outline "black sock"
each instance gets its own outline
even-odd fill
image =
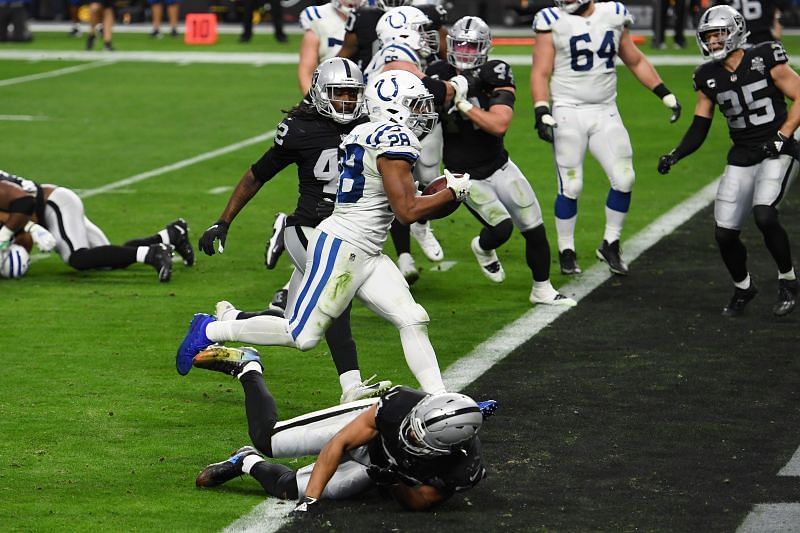
[[[525,250],[527,263],[532,272],[535,281],[543,282],[549,279],[550,262],[551,256],[549,245],[546,235],[545,226],[542,224],[534,228],[521,233],[525,239]]]
[[[111,245],[106,245],[93,248],[84,248],[74,251],[70,256],[68,264],[78,270],[84,270],[96,268],[124,268],[136,262],[137,249],[134,247],[130,247]]]
[[[339,375],[349,371],[359,369],[356,345],[353,339],[350,324],[350,314],[352,302],[339,317],[333,320],[325,335],[334,362]]]
[[[134,247],[145,246],[150,246],[154,244],[158,244],[162,242],[162,240],[159,234],[156,234],[151,236],[137,239],[132,239],[126,242],[125,242],[124,246]]]
[[[278,420],[278,413],[275,401],[268,390],[261,374],[252,370],[244,374],[240,379],[245,395],[245,406],[248,423],[248,429],[251,440],[257,449],[268,456],[272,456],[271,443],[271,437],[274,427]]]
[[[401,223],[395,219],[392,223],[390,231],[391,237],[398,256],[403,253],[410,253],[410,232],[409,227]]]
[[[284,465],[270,463],[266,461],[262,461],[255,464],[250,471],[250,475],[256,479],[262,486],[267,493],[277,498],[296,500],[298,497],[298,492],[296,478],[296,471]]]
[[[748,273],[746,264],[747,262],[747,252],[746,248],[739,238],[740,231],[717,227],[715,228],[715,236],[723,261],[727,268],[734,282],[738,283],[746,279]]]
[[[755,221],[759,229],[762,233],[764,242],[766,246],[776,263],[780,272],[788,272],[792,267],[791,250],[788,236],[784,228],[780,223],[777,208],[766,205],[758,205],[753,208]]]

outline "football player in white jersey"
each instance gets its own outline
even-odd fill
[[[428,133],[436,121],[432,97],[417,76],[403,71],[390,71],[380,75],[367,86],[365,97],[370,122],[355,127],[342,142],[341,170],[334,213],[319,224],[309,240],[307,264],[294,309],[290,317],[258,316],[246,320],[218,321],[211,315],[196,314],[176,355],[176,365],[190,363],[199,352],[215,342],[238,341],[266,345],[290,346],[306,351],[317,345],[333,319],[341,314],[355,297],[398,328],[406,360],[422,389],[429,393],[439,393],[445,390],[436,356],[427,334],[428,314],[414,300],[402,275],[391,260],[381,252],[394,216],[407,224],[431,215],[449,202],[466,200],[470,186],[468,175],[455,176],[446,171],[447,189],[432,195],[417,196],[411,171],[420,151],[418,136]]]
[[[602,244],[596,251],[597,257],[606,262],[613,274],[628,275],[628,268],[620,254],[620,239],[635,179],[630,138],[623,124],[616,106],[617,81],[615,62],[617,55],[644,86],[653,91],[672,112],[671,123],[680,117],[680,107],[676,98],[664,85],[654,67],[633,42],[628,29],[634,19],[621,2],[595,2],[591,0],[554,0],[557,7],[540,10],[534,19],[533,26],[536,35],[531,76],[531,88],[539,137],[554,144],[554,154],[558,180],[558,193],[555,204],[559,254],[562,274],[574,274],[582,272],[577,262],[574,235],[577,216],[577,202],[583,187],[583,162],[587,147],[607,174],[611,186],[606,201],[606,223]]]
[[[321,62],[336,56],[343,42],[345,31],[345,23],[350,12],[361,6],[365,0],[331,0],[331,2],[320,6],[313,5],[306,8],[300,14],[299,21],[304,33],[301,44],[298,68],[298,81],[302,92],[305,96],[311,87],[311,82],[314,71]]]

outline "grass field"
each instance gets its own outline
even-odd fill
[[[263,269],[263,246],[276,211],[291,211],[296,199],[296,176],[289,168],[268,184],[232,225],[224,256],[200,256],[194,269],[177,264],[170,284],[158,284],[153,269],[138,264],[124,271],[76,273],[54,256],[35,262],[24,280],[0,282],[0,292],[6,302],[0,411],[0,530],[215,530],[224,527],[264,498],[256,483],[241,484],[235,498],[225,491],[197,491],[192,482],[199,469],[248,441],[239,384],[199,370],[182,379],[174,372],[174,354],[193,312],[212,312],[215,301],[227,298],[243,308],[261,308],[291,272],[285,258],[274,272]],[[172,64],[118,62],[70,74],[0,87],[0,115],[31,115],[38,121],[0,121],[0,168],[35,180],[87,191],[270,132],[299,97],[292,65]],[[530,274],[523,260],[523,241],[517,234],[499,253],[507,273],[506,283],[493,286],[479,273],[468,245],[480,226],[465,209],[434,225],[453,269],[437,273],[419,252],[417,262],[425,270],[412,291],[431,316],[430,334],[443,369],[529,309]],[[717,119],[705,147],[665,178],[655,172],[658,156],[674,146],[688,125],[692,110],[691,67],[660,67],[658,71],[684,104],[685,115],[677,125],[668,124],[669,112],[625,70],[620,71],[619,106],[634,146],[637,183],[625,234],[630,236],[717,176],[722,169],[727,141],[723,121]],[[87,214],[115,243],[154,233],[179,215],[189,221],[194,241],[222,210],[228,193],[212,193],[215,188],[234,185],[247,167],[270,145],[268,141],[85,199]],[[323,345],[305,354],[284,348],[262,349],[266,375],[284,417],[336,403],[340,390],[328,353]],[[549,147],[535,136],[528,86],[529,68],[515,67],[519,98],[506,147],[533,184],[543,208],[552,246],[556,240],[551,213],[556,182]],[[397,332],[357,303],[352,316],[364,374],[416,385],[404,362]],[[604,200],[609,186],[594,162],[588,163],[577,236],[578,254],[585,269],[595,262],[593,250],[602,238]],[[80,64],[67,62],[0,60],[0,82]],[[118,49],[187,49],[179,43],[121,34],[114,39]],[[29,49],[80,49],[83,43],[55,34],[40,34]],[[240,51],[232,36],[224,36],[214,51]],[[265,36],[251,45],[278,52]],[[555,286],[565,283],[553,264]]]

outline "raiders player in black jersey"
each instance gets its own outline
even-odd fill
[[[738,11],[744,18],[749,34],[746,42],[753,45],[775,40],[781,39],[781,26],[779,22],[779,16],[781,12],[785,12],[792,6],[788,0],[724,0],[715,3],[718,5],[729,5]]]
[[[391,8],[409,5],[419,8],[432,22],[425,29],[437,31],[439,35],[439,47],[438,54],[441,59],[446,59],[446,50],[445,43],[447,32],[447,12],[444,7],[439,4],[438,0],[378,0],[376,7],[364,6],[350,13],[345,25],[346,32],[343,45],[338,53],[338,57],[346,57],[356,62],[362,69],[366,68],[372,58],[380,48],[381,44],[377,39],[376,26],[378,21],[385,12]]]
[[[313,412],[280,422],[275,401],[265,385],[260,358],[254,349],[212,347],[196,355],[193,363],[195,367],[227,373],[238,378],[244,390],[249,433],[254,446],[244,446],[227,460],[207,466],[196,478],[197,487],[213,487],[246,473],[257,479],[268,494],[281,499],[301,499],[294,511],[302,513],[319,509],[319,499],[341,499],[353,496],[377,484],[409,510],[423,510],[444,501],[457,492],[472,488],[486,476],[477,434],[482,425],[484,416],[475,400],[458,393],[429,394],[403,386],[394,387],[379,398],[366,399]],[[316,463],[298,470],[265,461],[261,454],[272,458],[297,457],[319,454]]]
[[[64,263],[77,270],[126,268],[135,263],[145,263],[154,267],[161,282],[169,282],[172,272],[172,253],[177,250],[188,267],[194,263],[194,252],[188,238],[188,227],[183,219],[176,220],[154,235],[129,241],[122,246],[112,245],[102,230],[86,216],[81,198],[69,188],[48,184],[41,184],[0,170],[0,211],[8,212],[8,216],[0,227],[0,251],[4,248],[13,236],[24,229],[29,232],[42,251],[55,250],[61,257]]]
[[[515,97],[515,84],[511,66],[503,61],[488,59],[491,43],[491,31],[484,21],[478,17],[466,16],[454,23],[448,34],[448,61],[434,63],[426,70],[429,76],[449,80],[460,74],[468,77],[470,87],[466,97],[456,94],[453,108],[441,114],[444,142],[444,164],[451,172],[470,173],[474,188],[466,202],[467,207],[484,226],[479,236],[473,239],[471,246],[483,274],[497,284],[505,279],[505,273],[494,250],[508,241],[516,224],[525,239],[525,257],[533,276],[533,287],[529,298],[531,303],[574,306],[577,302],[555,291],[549,279],[550,252],[539,203],[529,182],[510,158],[504,146],[503,138],[512,120]]]
[[[235,217],[265,184],[287,166],[294,163],[297,167],[300,194],[295,211],[288,216],[284,233],[284,244],[295,266],[289,286],[289,299],[286,311],[287,315],[291,313],[295,296],[305,268],[308,239],[316,226],[332,213],[338,181],[338,149],[342,136],[367,119],[362,114],[364,83],[360,69],[351,61],[341,58],[332,58],[321,63],[314,73],[310,95],[311,104],[304,101],[287,113],[287,117],[279,124],[273,146],[247,170],[234,190],[217,222],[206,230],[198,245],[207,255],[214,255],[214,241],[219,240],[219,252],[223,250],[229,228]],[[326,339],[340,378],[343,402],[380,393],[392,384],[386,380],[372,384],[362,381],[357,359],[356,345],[352,337],[350,325],[350,306],[326,330]],[[275,314],[270,310],[257,313],[238,311],[227,300],[217,303],[216,315],[218,320],[245,319],[260,314]]]
[[[723,312],[723,316],[739,316],[757,292],[746,267],[747,252],[740,238],[742,224],[750,211],[778,268],[778,298],[772,312],[780,317],[793,311],[798,290],[788,237],[779,220],[778,207],[789,185],[798,174],[798,147],[792,136],[800,123],[800,76],[789,66],[785,50],[778,42],[768,42],[743,50],[747,33],[744,18],[730,6],[715,6],[701,16],[697,32],[698,43],[703,56],[712,60],[698,67],[693,77],[697,96],[694,121],[676,149],[660,158],[658,170],[665,175],[675,163],[698,149],[707,136],[716,104],[726,117],[733,146],[728,153],[726,166],[718,188],[715,204],[715,235],[722,257],[735,285],[734,295]],[[794,103],[788,113],[784,97],[792,99]]]

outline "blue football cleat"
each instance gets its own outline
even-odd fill
[[[482,414],[484,420],[490,417],[494,414],[498,407],[498,402],[494,400],[486,400],[477,402],[477,403]]]
[[[216,321],[215,317],[211,315],[203,313],[196,313],[190,323],[189,329],[176,354],[176,366],[177,370],[180,375],[186,375],[191,370],[193,358],[201,351],[213,343],[206,335],[206,326],[212,322]]]

